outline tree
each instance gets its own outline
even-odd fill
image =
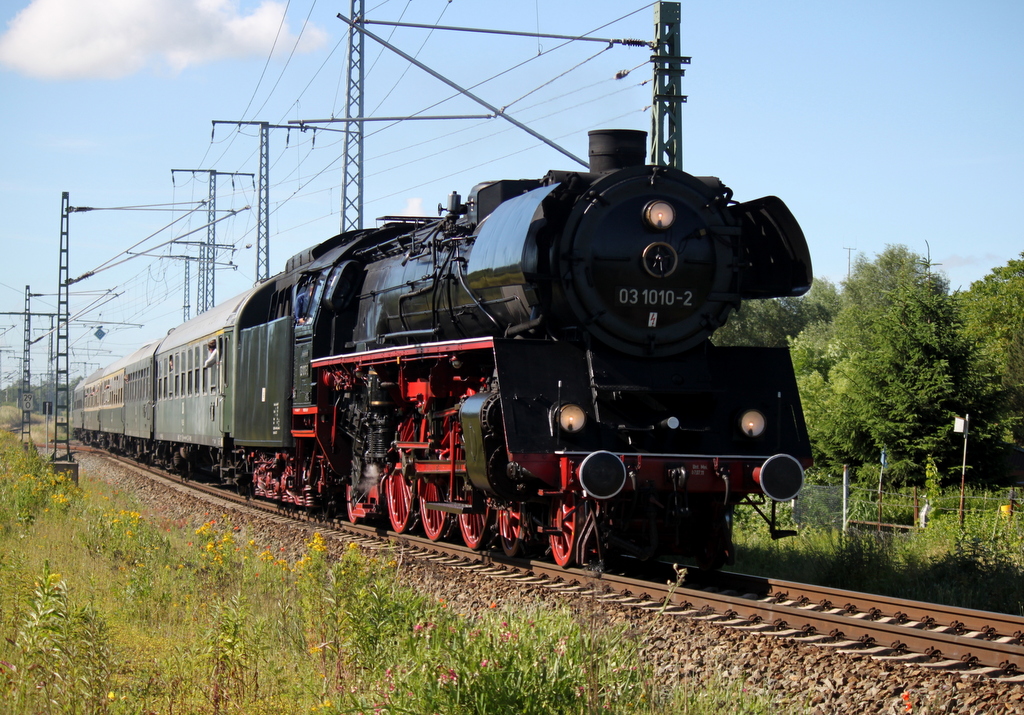
[[[844,287],[841,308],[831,335],[801,335],[794,343],[805,410],[817,459],[827,468],[838,469],[842,464],[877,465],[882,447],[888,451],[888,474],[898,482],[921,481],[929,457],[950,476],[959,465],[959,443],[951,435],[955,415],[972,414],[972,464],[980,478],[995,479],[1004,472],[999,436],[1003,429],[1002,392],[992,377],[991,363],[964,331],[960,297],[948,293],[948,282],[919,257],[902,246],[888,247],[873,263],[861,258]]]
[[[977,341],[995,363],[1003,386],[1006,391],[1009,412],[1017,418],[1011,426],[1012,440],[1019,445],[1024,445],[1024,382],[1024,260],[1012,259],[1004,266],[998,267],[980,281],[976,281],[964,295],[965,330],[969,337]]]
[[[840,303],[838,292],[834,284],[826,279],[816,279],[810,291],[803,296],[745,301],[738,312],[733,314],[725,325],[714,334],[713,341],[716,345],[726,346],[786,347],[790,341],[811,325],[830,322],[838,311]]]

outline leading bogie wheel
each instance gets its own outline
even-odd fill
[[[480,550],[484,548],[489,540],[492,514],[490,508],[485,506],[484,511],[458,515],[459,526],[465,545],[474,550]]]
[[[576,505],[574,496],[569,492],[561,496],[552,499],[550,514],[550,526],[557,531],[552,531],[549,536],[549,542],[553,558],[558,565],[566,568],[575,565],[575,560],[577,532]]]
[[[521,504],[517,503],[498,510],[497,523],[498,531],[503,551],[508,558],[513,558],[521,554],[524,550],[523,512]]]

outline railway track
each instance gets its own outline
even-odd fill
[[[586,569],[565,569],[544,561],[507,557],[500,552],[472,550],[463,545],[394,533],[383,528],[336,521],[325,522],[303,512],[282,509],[274,503],[251,499],[202,482],[185,482],[162,471],[96,450],[90,450],[175,489],[192,494],[201,493],[217,507],[256,512],[280,521],[301,521],[312,525],[326,537],[340,538],[376,549],[390,543],[415,556],[485,575],[674,616],[701,620],[734,629],[790,639],[800,643],[946,671],[958,671],[1011,683],[1024,683],[1024,617],[1014,616],[772,579],[720,572],[704,573],[678,568],[674,579],[660,581]]]

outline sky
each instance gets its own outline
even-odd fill
[[[250,174],[258,172],[258,137],[254,127],[223,122],[262,121],[276,124],[344,116],[346,80],[348,0],[6,0],[0,11],[0,312],[24,312],[26,284],[31,286],[33,312],[56,312],[61,194],[69,191],[71,206],[105,209],[70,215],[70,274],[96,273],[72,286],[71,375],[89,373],[182,322],[186,255],[197,255],[197,247],[167,242],[204,239],[209,171],[217,170],[217,242],[222,245],[215,289],[217,303],[252,286],[256,276],[256,195]],[[839,2],[737,0],[731,3],[682,1],[682,52],[693,58],[683,81],[684,170],[722,178],[740,202],[772,194],[786,201],[808,238],[815,275],[839,283],[858,254],[871,259],[889,244],[904,244],[947,273],[952,288],[964,288],[1024,251],[1024,229],[1017,210],[1024,192],[1024,4],[1016,0],[922,0]],[[576,155],[587,157],[587,131],[601,128],[650,129],[650,50],[603,43],[368,25],[369,30]],[[367,123],[364,153],[364,225],[394,214],[433,215],[452,190],[465,196],[478,181],[541,177],[550,169],[576,169],[575,162],[500,118]],[[608,38],[653,39],[653,6],[636,0],[364,0],[368,20]],[[281,271],[288,257],[339,232],[343,144],[339,124],[321,124],[322,130],[270,130],[270,271]],[[482,115],[489,111],[367,38],[363,92],[367,117]],[[0,315],[0,387],[19,380],[24,328],[20,317]],[[46,371],[49,318],[34,319],[33,373]]]

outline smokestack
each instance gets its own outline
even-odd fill
[[[591,173],[602,173],[634,166],[644,165],[646,157],[646,142],[647,132],[638,130],[606,129],[589,131],[589,156]]]

